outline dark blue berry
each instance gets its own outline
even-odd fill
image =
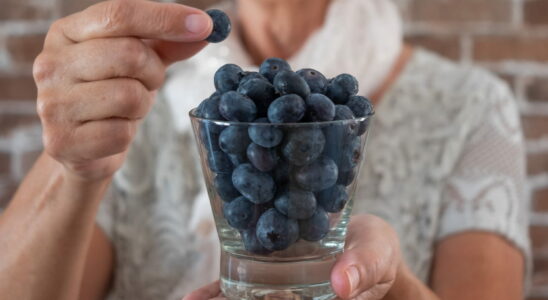
[[[347,186],[351,185],[356,175],[356,173],[355,169],[349,169],[351,170],[343,171],[339,171],[339,175],[338,178],[337,183],[342,185]]]
[[[223,208],[223,213],[225,218],[231,227],[241,230],[250,228],[254,227],[260,215],[258,209],[255,204],[249,201],[244,197],[239,197],[230,202],[224,203]]]
[[[233,172],[232,177],[233,184],[237,190],[249,200],[256,204],[263,204],[273,199],[276,191],[276,184],[271,176],[258,170],[250,164],[246,163],[238,166]]]
[[[318,241],[324,238],[329,232],[330,227],[328,214],[322,209],[318,208],[312,217],[308,219],[299,221],[299,225],[300,237],[305,240],[313,242]]]
[[[265,77],[272,83],[274,79],[277,74],[281,71],[291,71],[291,67],[290,66],[285,60],[278,58],[267,58],[261,65],[259,71],[259,73]]]
[[[219,106],[219,110],[221,114],[225,119],[230,121],[249,122],[253,121],[256,118],[257,110],[255,103],[247,97],[235,91],[230,91],[222,95]]]
[[[240,194],[232,184],[232,176],[229,172],[228,174],[217,174],[214,180],[214,186],[217,193],[222,200],[226,202],[230,202],[240,195]]]
[[[268,118],[271,123],[293,123],[298,122],[304,117],[306,110],[306,105],[303,99],[299,96],[294,94],[285,95],[278,98],[271,103],[268,109]]]
[[[307,111],[305,116],[307,121],[315,122],[330,121],[334,120],[335,114],[335,106],[333,102],[329,98],[322,94],[311,94],[306,100]]]
[[[347,74],[341,74],[329,81],[327,88],[326,94],[334,103],[339,104],[346,104],[350,97],[357,94],[359,89],[358,82],[354,76]]]
[[[213,24],[213,29],[211,35],[205,40],[211,43],[218,43],[226,39],[229,35],[231,31],[231,22],[229,17],[223,11],[216,9],[210,9],[205,12],[211,17]]]
[[[335,185],[335,186],[321,191],[316,194],[317,201],[319,206],[320,206],[328,212],[332,213],[336,213],[341,211],[345,206],[349,198],[345,186],[341,185]]]
[[[302,69],[298,71],[297,70],[297,74],[303,78],[307,83],[310,89],[311,93],[316,93],[325,94],[328,82],[328,81],[324,75],[318,71],[313,69]]]
[[[200,117],[211,120],[224,120],[224,119],[220,113],[219,109],[220,97],[217,93],[215,93],[201,103],[198,109],[199,109]]]
[[[254,227],[249,229],[243,230],[240,232],[244,246],[245,249],[250,252],[255,254],[264,255],[270,254],[272,251],[268,250],[262,246],[257,238],[256,233],[256,228]]]
[[[276,149],[270,148],[266,148],[258,145],[254,143],[250,143],[247,149],[247,157],[248,159],[254,167],[263,172],[268,172],[275,168],[279,159],[279,156]]]
[[[310,191],[320,191],[328,188],[332,186],[336,183],[338,176],[338,169],[336,163],[328,157],[321,157],[309,165],[306,165],[298,169],[295,174],[295,179],[301,188]]]
[[[226,153],[231,154],[235,154],[244,153],[251,142],[248,135],[248,130],[247,126],[229,126],[221,132],[219,139],[219,145],[222,150]]]
[[[261,245],[265,248],[272,251],[279,251],[287,248],[299,238],[299,227],[297,221],[288,218],[274,209],[270,209],[261,215],[257,223],[256,234]]]
[[[348,106],[344,105],[335,105],[335,113],[334,120],[350,120],[355,118],[355,117],[352,111]]]
[[[253,100],[257,108],[258,115],[262,116],[266,116],[267,111],[268,107],[277,96],[273,86],[269,81],[262,79],[251,79],[239,84],[240,85],[237,91]]]
[[[289,132],[282,146],[282,153],[286,160],[294,165],[299,166],[309,164],[320,156],[324,148],[326,140],[320,128],[299,128]]]
[[[200,141],[208,151],[220,150],[219,143],[219,134],[223,129],[224,127],[208,122],[204,122],[200,124],[199,132],[200,130]]]
[[[306,219],[311,217],[314,213],[316,209],[317,203],[314,193],[307,191],[294,187],[289,187],[278,194],[274,201],[274,204],[277,210],[288,217],[292,219]]]
[[[248,81],[252,79],[260,79],[268,81],[268,79],[257,72],[250,72],[248,71],[243,73],[243,76],[240,81],[240,86],[244,84]]]
[[[343,146],[342,155],[337,163],[340,171],[345,172],[354,168],[357,166],[361,159],[361,150],[362,150],[360,138],[356,137],[347,144]]]
[[[233,170],[233,166],[230,160],[227,155],[223,152],[218,150],[208,151],[208,163],[209,167],[213,172],[218,173],[229,173]]]
[[[275,127],[267,124],[269,123],[267,118],[262,118],[255,120],[255,123],[261,123],[257,125],[250,125],[248,132],[249,136],[253,142],[263,147],[270,148],[274,147],[280,144],[283,138],[283,131],[280,129]]]
[[[240,67],[234,64],[226,64],[219,68],[216,72],[214,76],[214,84],[216,88],[220,93],[224,93],[230,91],[235,91],[238,87],[243,71]]]
[[[373,107],[370,101],[366,98],[362,96],[351,96],[346,104],[349,107],[353,113],[355,117],[359,118],[367,116],[372,114],[373,112]]]
[[[281,95],[296,94],[300,96],[305,100],[310,94],[310,89],[308,85],[304,79],[300,76],[294,72],[290,71],[280,71],[275,77],[273,83],[275,90]]]

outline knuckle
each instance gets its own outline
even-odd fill
[[[45,93],[41,93],[37,99],[37,113],[41,120],[45,123],[49,123],[57,118],[55,117],[59,112],[59,104],[49,96]]]
[[[120,49],[122,56],[124,60],[124,64],[130,73],[135,73],[141,70],[146,67],[148,59],[148,52],[143,42],[137,39],[133,38],[126,38],[121,40]]]
[[[36,82],[39,83],[43,82],[53,77],[53,75],[57,67],[56,60],[51,56],[43,52],[38,55],[34,62],[33,67],[33,76]]]
[[[139,82],[135,81],[134,82],[123,85],[119,90],[118,100],[122,108],[131,118],[138,119],[142,118],[144,113],[144,101],[143,99],[147,96],[143,88]]]
[[[43,132],[42,139],[45,151],[52,157],[58,160],[61,159],[66,148],[65,145],[63,134],[54,128],[46,127]]]

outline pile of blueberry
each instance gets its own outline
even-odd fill
[[[367,131],[368,117],[374,113],[370,100],[358,95],[358,81],[350,74],[342,74],[329,80],[316,70],[306,68],[294,73],[286,61],[278,58],[270,58],[263,62],[258,72],[244,72],[238,65],[230,64],[222,66],[214,76],[216,92],[201,103],[194,113],[197,117],[213,120],[239,122],[228,125],[204,121],[200,123],[200,140],[207,152],[208,167],[215,174],[214,188],[223,202],[223,214],[229,225],[239,231],[246,249],[251,252],[264,255],[287,248],[298,240],[318,241],[325,237],[330,229],[329,213],[338,213],[344,208],[349,198],[346,187],[352,183],[362,156],[361,136]],[[285,124],[277,127],[271,124]],[[329,121],[348,120],[340,122]]]

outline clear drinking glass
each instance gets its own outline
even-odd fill
[[[325,122],[280,124],[262,123],[246,123],[208,120],[196,117],[193,110],[189,113],[199,150],[202,168],[222,248],[220,277],[223,294],[229,299],[331,299],[336,298],[330,286],[330,272],[337,258],[343,251],[347,227],[360,166],[365,154],[364,149],[372,115],[357,119]],[[283,134],[282,141],[276,147],[266,148],[266,158],[260,155],[263,160],[257,161],[257,155],[250,160],[247,149],[250,127],[267,139]],[[224,212],[239,194],[246,194],[246,200],[253,200],[252,204],[241,210],[235,209],[233,204],[230,212]],[[245,169],[254,171],[234,179],[235,174]],[[229,223],[225,215],[236,216],[237,222]],[[248,188],[258,188],[257,193],[250,195]],[[278,158],[273,169],[271,159]],[[221,132],[230,128],[231,134]],[[241,219],[250,221],[242,225]],[[256,170],[256,166],[264,170]]]

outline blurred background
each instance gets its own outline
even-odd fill
[[[534,285],[529,300],[548,300],[548,0],[395,0],[401,8],[405,21],[406,38],[410,43],[427,48],[462,64],[479,64],[496,73],[512,87],[518,100],[527,144],[531,213],[531,232],[535,262]],[[40,124],[35,112],[36,89],[32,77],[32,62],[41,49],[44,38],[50,24],[54,20],[82,9],[98,1],[94,0],[0,0],[0,207],[8,201],[22,178],[41,151]],[[179,0],[179,2],[203,8],[213,4],[216,0]]]

